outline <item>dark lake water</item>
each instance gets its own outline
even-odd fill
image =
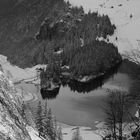
[[[87,84],[78,83],[74,81],[70,81],[68,84],[64,84],[60,86],[59,92],[55,93],[52,93],[51,98],[48,93],[40,93],[40,88],[37,86],[30,84],[23,83],[18,86],[21,86],[25,90],[32,93],[37,95],[38,99],[36,101],[28,103],[30,107],[32,110],[36,110],[39,100],[43,103],[47,100],[48,105],[52,110],[53,113],[56,117],[58,121],[66,124],[80,126],[88,126],[94,128],[95,122],[98,121],[104,121],[105,117],[104,108],[108,95],[107,89],[122,89],[129,92],[132,89],[135,82],[135,75],[133,75],[135,70],[137,70],[137,66],[134,64],[128,61],[124,61],[115,72],[115,74],[112,73],[107,76],[97,80],[98,79],[94,80]],[[133,102],[130,108],[131,112],[135,112],[135,105]]]

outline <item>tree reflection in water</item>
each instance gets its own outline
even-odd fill
[[[40,89],[41,94],[43,99],[55,99],[59,93],[60,87],[63,86],[63,87],[67,86],[71,89],[70,90],[75,92],[76,90],[79,93],[87,93],[96,89],[102,86],[107,80],[113,76],[115,75],[113,74],[117,74],[119,66],[120,66],[120,64],[107,71],[106,74],[94,79],[87,82],[80,82],[76,80],[71,79],[68,77],[62,77],[61,80],[61,85],[59,87],[52,90],[50,90],[43,88]]]
[[[76,80],[74,80],[64,77],[61,79],[62,85],[63,87],[67,86],[70,87],[71,91],[75,91],[73,92],[77,91],[79,93],[87,93],[96,89],[100,87],[102,87],[103,84],[110,78],[114,76],[114,74],[117,74],[119,66],[120,66],[120,64],[115,67],[106,72],[106,74],[94,79],[87,82],[80,82]]]
[[[59,93],[60,86],[52,90],[49,90],[41,88],[40,91],[41,94],[43,99],[55,99]]]

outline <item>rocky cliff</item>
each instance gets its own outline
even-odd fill
[[[31,140],[30,136],[29,135],[27,130],[26,129],[26,124],[23,118],[22,117],[22,102],[18,96],[17,97],[17,92],[12,83],[12,82],[7,79],[4,75],[2,71],[0,71],[0,140]]]

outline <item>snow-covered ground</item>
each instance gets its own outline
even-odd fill
[[[140,23],[140,1],[138,0],[116,0],[108,0],[106,4],[105,3],[103,8],[100,7],[99,9],[99,13],[102,14],[107,14],[110,18],[113,24],[115,24],[117,28],[114,35],[110,39],[118,48],[120,53],[124,53],[126,51],[131,51],[131,49],[139,48],[140,49],[139,43],[140,37],[140,33],[139,29]],[[117,40],[115,40],[116,38],[117,36]],[[114,6],[113,7],[113,8],[110,7]]]
[[[131,51],[131,49],[138,48],[140,49],[140,33],[139,29],[140,23],[140,0],[85,0],[69,0],[72,4],[80,6],[81,5],[82,5],[87,13],[89,10],[94,11],[98,11],[98,13],[102,15],[102,14],[107,15],[110,17],[112,23],[116,25],[117,28],[114,35],[108,39],[112,42],[118,47],[120,53],[125,53],[125,51]],[[116,39],[117,36],[117,41]]]
[[[29,68],[23,69],[17,66],[12,65],[7,61],[7,57],[2,55],[0,55],[0,64],[2,67],[6,76],[15,83],[20,81],[24,81],[23,80],[27,82],[31,81],[35,79],[37,79],[37,78],[39,75],[39,71],[36,69],[41,68],[46,68],[46,65],[37,65],[31,68]]]
[[[90,128],[86,127],[80,127],[79,129],[80,135],[83,140],[101,140],[101,138],[99,134],[96,134],[99,132],[92,131]],[[62,128],[62,132],[63,140],[72,140],[72,139],[74,132],[76,132],[78,128],[79,127],[67,126],[65,124],[65,128],[63,125]],[[46,140],[42,138],[41,139],[38,135],[38,132],[31,127],[29,126],[28,125],[27,129],[32,140]]]
[[[91,128],[85,127],[80,127],[79,129],[80,133],[80,137],[81,136],[83,140],[101,140],[100,134],[99,136],[95,131],[91,130]],[[70,126],[62,129],[63,139],[66,140],[72,140],[73,135],[77,128],[78,127],[74,127]]]

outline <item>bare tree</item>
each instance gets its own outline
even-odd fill
[[[107,101],[107,106],[105,110],[106,116],[107,116],[106,119],[106,124],[110,131],[110,135],[109,133],[110,138],[112,137],[113,140],[122,140],[123,136],[123,131],[124,127],[123,129],[124,116],[126,112],[126,91],[118,90],[108,90],[109,96],[108,100]]]

